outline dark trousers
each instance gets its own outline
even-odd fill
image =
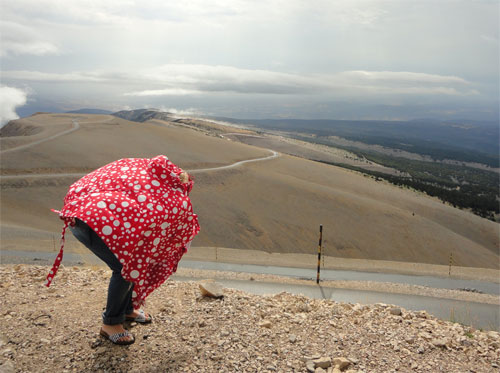
[[[75,226],[70,228],[75,237],[105,263],[107,264],[112,271],[112,275],[109,283],[106,309],[102,315],[104,324],[109,325],[122,324],[125,320],[125,315],[133,312],[132,300],[133,283],[125,281],[121,275],[122,265],[117,258],[98,235],[85,223],[75,218],[76,222]]]

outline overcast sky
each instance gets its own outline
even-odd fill
[[[0,116],[3,121],[36,111],[69,110],[86,107],[116,110],[130,108],[153,107],[166,110],[242,118],[283,118],[382,119],[447,118],[498,119],[499,83],[499,1],[405,0],[389,1],[323,0],[218,0],[214,1],[120,0],[0,0],[1,105]]]

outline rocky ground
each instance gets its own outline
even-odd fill
[[[500,335],[496,332],[475,330],[458,324],[438,320],[424,312],[413,312],[385,304],[370,305],[345,304],[283,293],[273,296],[258,296],[224,288],[224,297],[217,299],[201,295],[199,283],[168,281],[148,298],[147,311],[154,315],[154,323],[149,325],[127,324],[137,339],[135,344],[126,347],[116,346],[98,336],[100,317],[105,300],[108,270],[79,267],[61,267],[53,285],[48,289],[42,286],[48,267],[29,265],[1,265],[0,269],[2,306],[0,312],[0,372],[94,372],[98,371],[121,372],[395,372],[499,372],[500,360]]]

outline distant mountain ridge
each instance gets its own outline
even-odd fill
[[[111,115],[124,119],[131,121],[140,122],[144,122],[152,119],[167,120],[173,120],[173,114],[168,112],[163,112],[156,109],[138,109],[136,110],[125,110],[114,113]]]
[[[493,167],[498,167],[498,155],[500,150],[498,140],[500,127],[493,122],[455,121],[447,121],[427,119],[417,119],[409,121],[353,120],[336,120],[318,119],[314,120],[294,119],[239,119],[217,116],[201,116],[200,119],[214,120],[237,124],[244,124],[264,129],[287,131],[293,133],[306,133],[314,135],[319,139],[337,136],[350,140],[370,144],[374,144],[416,153],[425,154],[437,159],[459,159],[465,161],[487,164]],[[179,117],[171,113],[150,108],[144,109],[120,111],[112,115],[125,119],[138,122],[143,122],[153,119],[175,121]]]
[[[88,108],[84,108],[77,110],[67,111],[66,113],[85,114],[112,114],[112,111],[100,109]]]

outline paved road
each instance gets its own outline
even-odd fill
[[[187,170],[188,173],[192,173],[192,174],[204,172],[221,170],[226,169],[234,168],[246,163],[258,162],[263,161],[270,160],[278,157],[281,155],[277,152],[269,149],[265,149],[267,150],[272,153],[272,154],[266,157],[259,158],[246,160],[237,162],[230,165],[217,167],[213,168],[197,169],[191,170]]]
[[[416,311],[425,310],[436,317],[448,321],[454,320],[463,324],[487,330],[495,330],[500,331],[500,308],[496,305],[414,295],[345,289],[332,288],[319,285],[301,285],[242,280],[217,279],[224,287],[236,289],[246,292],[261,295],[273,295],[285,291],[290,293],[303,295],[311,298],[331,300],[336,302],[370,304],[381,303],[397,305],[406,309]],[[171,278],[178,281],[193,281],[204,280],[204,278],[186,277],[175,275]]]
[[[450,277],[441,277],[425,275],[412,275],[361,271],[328,269],[321,269],[321,280],[342,281],[366,281],[398,283],[424,286],[432,288],[436,288],[456,290],[461,289],[474,289],[486,294],[490,294],[500,296],[500,285],[493,282],[461,279]],[[244,273],[269,274],[301,279],[316,280],[316,269],[297,268],[278,266],[270,266],[203,261],[199,261],[186,259],[181,262],[181,266],[194,269],[198,269]]]
[[[0,176],[0,180],[8,180],[42,178],[51,178],[74,177],[82,177],[88,173],[46,173],[44,174],[29,174],[7,175]],[[229,165],[211,168],[187,170],[186,171],[193,174],[198,173],[215,171],[234,168],[242,165],[246,163],[258,162],[263,161],[270,160],[276,158],[281,155],[275,151],[269,150],[272,154],[266,157],[259,158],[246,160],[233,163]]]
[[[246,280],[216,279],[227,288],[232,288],[255,294],[264,295],[276,294],[285,291],[295,294],[301,294],[312,298],[332,300],[338,302],[343,302],[367,304],[379,303],[394,304],[413,311],[425,310],[437,317],[446,320],[454,320],[474,327],[489,330],[500,330],[500,308],[496,305],[415,295],[386,293],[382,291],[369,291],[334,288],[315,284],[312,280],[311,285],[278,283]],[[0,250],[0,259],[1,263],[23,263],[47,265],[51,264],[57,254],[56,252],[37,252],[10,250]],[[64,255],[63,264],[68,266],[86,263],[90,265],[104,265],[94,254],[78,254],[69,252]],[[203,278],[174,275],[172,279],[179,281],[195,281],[205,279]],[[199,266],[193,266],[193,261],[183,260],[179,264],[179,268],[199,268]],[[227,270],[223,263],[214,263],[222,265],[222,270]],[[72,236],[67,239],[73,240]],[[251,270],[255,270],[254,265]]]

